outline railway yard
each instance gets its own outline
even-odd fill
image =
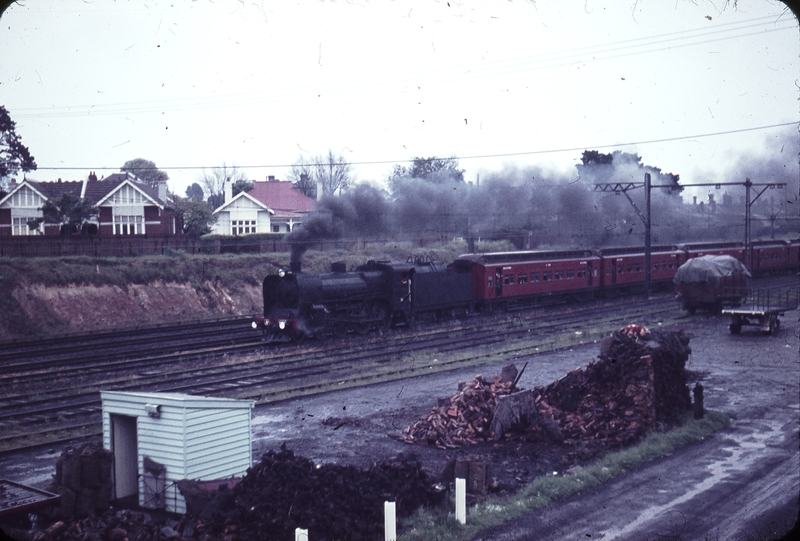
[[[151,328],[3,343],[0,352],[0,476],[42,489],[53,477],[56,459],[64,448],[101,439],[100,390],[170,392],[253,400],[253,462],[285,445],[297,455],[321,464],[347,464],[365,468],[408,452],[432,480],[439,480],[453,459],[488,463],[496,495],[514,494],[539,476],[562,475],[600,456],[601,450],[513,438],[443,449],[402,443],[400,433],[477,374],[492,378],[506,365],[527,366],[516,384],[527,389],[549,385],[577,367],[586,366],[599,354],[599,340],[630,323],[687,334],[692,352],[686,367],[690,387],[699,382],[705,387],[705,407],[729,415],[731,427],[668,456],[540,510],[475,535],[474,539],[571,539],[582,537],[613,539],[671,538],[694,539],[775,539],[788,530],[796,519],[800,477],[797,442],[798,396],[798,327],[796,311],[784,315],[780,331],[768,336],[750,329],[731,335],[726,316],[703,313],[688,316],[677,304],[672,293],[661,292],[646,300],[630,297],[454,319],[422,330],[402,329],[292,344],[263,345],[247,319],[216,320],[190,326]],[[797,276],[754,279],[754,288],[797,288]]]

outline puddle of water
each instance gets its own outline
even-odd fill
[[[604,534],[603,541],[609,541],[630,533],[647,522],[668,512],[671,508],[686,502],[733,476],[735,473],[748,470],[756,462],[764,459],[760,452],[768,446],[768,442],[782,439],[784,435],[782,428],[784,421],[767,421],[765,431],[734,435],[730,435],[728,441],[733,440],[732,444],[726,446],[719,449],[727,455],[711,463],[706,468],[710,476],[689,489],[679,496],[664,504],[650,507],[645,510],[633,521],[621,528],[613,528]]]

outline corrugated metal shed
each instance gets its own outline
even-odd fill
[[[183,479],[212,480],[243,476],[252,463],[251,413],[254,403],[250,401],[205,397],[174,393],[157,393],[101,391],[103,414],[103,446],[112,451],[114,458],[113,475],[115,500],[138,494],[139,505],[179,513],[185,513],[185,502],[174,483]]]

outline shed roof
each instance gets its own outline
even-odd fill
[[[239,400],[227,398],[198,396],[181,393],[134,392],[114,391],[101,391],[101,398],[134,399],[132,400],[144,402],[148,401],[163,404],[170,402],[183,407],[198,409],[207,408],[250,408],[254,407],[254,401]]]

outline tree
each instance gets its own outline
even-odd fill
[[[411,165],[407,167],[405,166],[395,165],[392,172],[389,177],[389,184],[393,189],[401,179],[408,178],[413,178],[425,180],[437,184],[442,184],[459,183],[464,181],[464,170],[459,169],[458,159],[454,157],[446,158],[439,158],[434,156],[426,158],[420,157],[413,158]]]
[[[16,123],[12,121],[8,112],[4,106],[0,106],[0,187],[5,186],[6,178],[16,173],[20,170],[27,172],[38,169],[34,159],[27,147],[21,143],[20,137],[15,133]]]
[[[130,173],[153,188],[157,188],[159,182],[168,180],[169,178],[167,173],[158,169],[154,162],[141,158],[137,158],[132,160],[126,161],[124,165],[120,168],[121,171]]]
[[[314,169],[310,161],[308,161],[301,155],[295,163],[291,167],[287,177],[293,182],[294,188],[311,198],[316,200],[317,192],[317,187],[315,178]]]
[[[73,234],[81,231],[84,225],[100,212],[89,200],[69,193],[64,193],[54,199],[46,201],[40,209],[44,216],[28,221],[29,228],[36,230],[42,222],[61,225],[61,234]]]
[[[326,155],[315,155],[309,159],[302,156],[293,164],[288,177],[294,182],[295,187],[310,197],[317,197],[317,186],[321,187],[323,196],[341,195],[356,181],[352,166],[341,154],[336,155],[329,149]]]
[[[234,183],[240,180],[247,180],[247,176],[235,166],[228,166],[223,162],[222,166],[212,168],[208,171],[204,169],[201,175],[198,179],[207,194],[207,200],[210,207],[215,209],[223,205],[224,199],[225,181],[229,180]]]
[[[204,192],[201,186],[196,182],[186,188],[186,197],[191,200],[200,201],[204,201]]]
[[[233,182],[232,187],[232,197],[234,197],[241,192],[248,192],[252,189],[254,185],[253,181],[248,180],[240,178]]]
[[[182,198],[178,196],[174,196],[174,205],[177,221],[183,233],[188,235],[197,237],[211,232],[211,225],[217,222],[217,217],[213,215],[213,211],[207,203],[201,200]]]

